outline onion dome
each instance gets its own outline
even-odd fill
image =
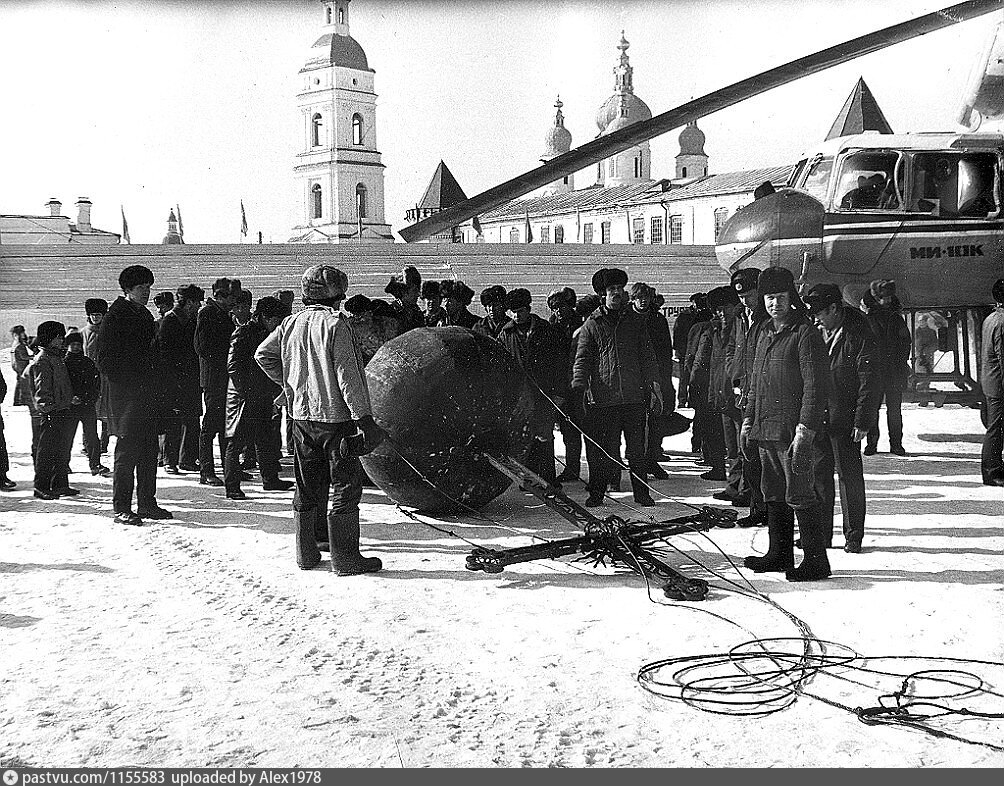
[[[617,48],[621,51],[618,65],[614,68],[615,80],[615,93],[605,100],[597,112],[596,122],[601,134],[610,132],[609,126],[617,120],[629,119],[629,123],[619,122],[618,127],[641,121],[651,119],[652,113],[648,106],[633,93],[633,71],[627,52],[630,45],[623,33]]]
[[[545,137],[545,149],[542,159],[550,159],[567,152],[571,149],[572,135],[564,126],[564,117],[561,110],[563,105],[559,96],[554,105],[556,109],[555,123],[548,131]]]
[[[688,124],[679,135],[680,152],[679,155],[689,155],[706,156],[704,149],[704,144],[706,139],[705,134],[697,127],[696,121]]]

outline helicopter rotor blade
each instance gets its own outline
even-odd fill
[[[540,166],[401,230],[400,234],[406,242],[415,242],[451,228],[555,181],[606,159],[617,153],[703,117],[778,87],[901,42],[933,32],[1004,8],[1004,0],[970,0],[870,33],[779,66],[725,87],[644,121],[638,122],[591,141]]]

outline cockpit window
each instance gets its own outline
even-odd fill
[[[940,216],[961,217],[986,217],[998,210],[995,196],[997,159],[993,153],[932,152],[915,154],[913,161],[913,174],[909,210]]]
[[[900,193],[903,167],[899,166],[900,154],[894,151],[863,151],[850,154],[843,159],[835,196],[835,203],[843,210],[865,210],[869,211],[902,210],[902,200]]]
[[[805,174],[799,187],[820,201],[825,202],[833,166],[833,158],[816,158],[803,170]]]

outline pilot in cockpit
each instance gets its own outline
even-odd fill
[[[840,204],[840,209],[875,209],[884,207],[889,198],[885,194],[887,182],[884,174],[876,173],[870,176],[860,175],[858,179],[858,185],[844,196]]]

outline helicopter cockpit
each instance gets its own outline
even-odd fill
[[[997,151],[858,149],[836,156],[818,155],[797,164],[790,181],[792,187],[810,194],[836,212],[903,212],[955,218],[984,218],[997,215],[1000,209],[1000,160]]]

